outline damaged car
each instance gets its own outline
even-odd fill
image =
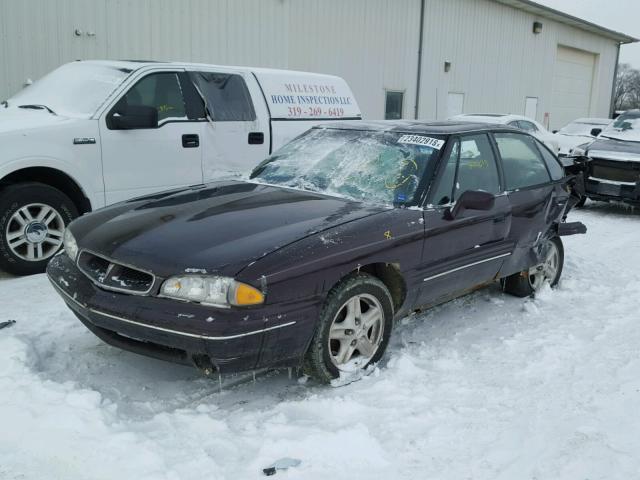
[[[578,207],[583,206],[587,199],[606,202],[617,201],[636,206],[640,205],[640,110],[630,110],[619,116],[610,124],[603,129],[594,127],[590,133],[598,138],[594,141],[574,148],[571,160],[567,165],[567,172],[577,174],[582,174],[584,181],[583,192]]]
[[[194,365],[206,373],[229,373],[269,367],[299,367],[322,382],[364,371],[383,357],[396,320],[414,311],[427,308],[499,281],[507,293],[528,297],[546,284],[557,285],[563,268],[564,252],[561,236],[587,231],[583,224],[564,221],[571,206],[570,180],[552,152],[533,136],[508,126],[461,122],[380,122],[350,124],[338,122],[309,130],[258,165],[247,180],[220,181],[142,197],[111,206],[75,220],[65,232],[64,251],[53,258],[46,271],[57,292],[84,325],[98,337],[116,347],[165,360]]]

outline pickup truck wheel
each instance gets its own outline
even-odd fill
[[[532,295],[543,286],[543,284],[548,282],[552,288],[558,284],[562,272],[564,260],[564,253],[562,241],[559,237],[554,237],[547,240],[540,245],[540,250],[542,262],[528,269],[505,278],[503,282],[504,291],[513,295],[520,297],[524,297]]]
[[[327,383],[343,374],[348,375],[356,375],[370,365],[380,360],[384,353],[388,343],[392,327],[393,311],[392,297],[383,282],[368,274],[358,274],[345,280],[332,289],[327,298],[321,312],[316,332],[304,360],[304,372],[322,382]]]
[[[0,192],[0,268],[10,273],[18,275],[27,275],[43,272],[49,259],[59,251],[62,246],[64,229],[78,214],[77,208],[68,197],[58,190],[47,185],[33,182],[8,186]]]

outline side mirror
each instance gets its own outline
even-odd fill
[[[557,130],[553,130],[552,133],[555,134],[559,131]]]
[[[596,137],[602,132],[602,129],[600,128],[593,128],[590,132],[591,136]]]
[[[444,217],[447,220],[453,220],[465,210],[481,210],[485,211],[490,210],[494,207],[495,201],[495,196],[489,192],[481,191],[473,191],[469,190],[464,192],[459,198],[454,206],[445,210]]]
[[[156,107],[144,106],[127,106],[125,109],[112,113],[109,118],[109,128],[119,130],[138,129],[150,129],[158,127],[158,113]]]

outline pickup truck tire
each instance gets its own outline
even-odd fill
[[[542,263],[532,267],[528,270],[511,275],[503,279],[503,290],[508,293],[518,297],[525,297],[533,295],[540,289],[545,282],[549,282],[551,289],[558,285],[562,272],[564,261],[564,251],[562,241],[558,236],[547,239],[542,245]]]
[[[303,369],[306,374],[323,383],[328,383],[342,374],[355,379],[365,372],[367,367],[378,362],[386,350],[393,324],[393,303],[391,295],[383,282],[368,274],[360,273],[349,277],[334,287],[329,293],[321,311],[315,334],[304,358]]]
[[[28,275],[44,272],[49,259],[62,248],[64,228],[78,215],[78,210],[72,201],[62,192],[45,184],[34,182],[27,182],[8,186],[0,191],[0,269],[16,275]]]

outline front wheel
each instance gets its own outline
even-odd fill
[[[332,289],[327,298],[321,312],[316,332],[304,360],[304,369],[307,374],[322,382],[327,383],[343,374],[352,375],[363,371],[370,365],[377,362],[383,355],[386,349],[392,328],[393,312],[393,304],[391,296],[384,283],[369,274],[358,274],[345,280]]]
[[[69,198],[58,190],[47,185],[33,182],[7,186],[0,194],[0,268],[15,275],[26,275],[43,272],[49,259],[59,251],[62,246],[64,229],[78,214],[77,208]]]
[[[560,279],[563,267],[564,259],[564,251],[562,242],[559,237],[552,237],[542,242],[539,246],[539,256],[541,263],[533,266],[527,270],[512,275],[504,279],[504,291],[513,295],[520,297],[530,296],[540,289],[545,283],[549,283],[552,288],[556,286]]]

